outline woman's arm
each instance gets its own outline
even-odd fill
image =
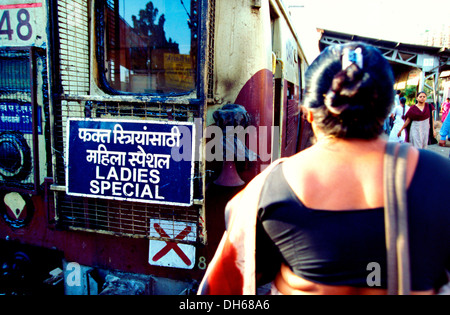
[[[446,119],[443,124],[440,130],[440,138],[439,145],[441,146],[445,146],[447,137],[450,137],[450,119]]]
[[[397,136],[400,137],[403,130],[411,123],[411,119],[410,118],[406,118],[406,120],[404,124],[401,128],[400,131],[399,131]]]
[[[431,124],[432,129],[433,133],[433,135],[436,139],[437,133],[434,127],[434,117],[433,113],[434,115],[435,110],[431,110],[430,114]]]

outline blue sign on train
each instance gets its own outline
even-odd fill
[[[33,109],[31,103],[24,103],[4,102],[0,102],[0,131],[11,131],[9,130],[19,131],[25,134],[33,134]],[[41,112],[37,109],[37,123],[38,133],[42,134]]]
[[[67,129],[67,181],[66,192],[70,195],[151,203],[185,206],[190,206],[193,202],[194,151],[195,128],[193,124],[168,122],[168,123],[131,120],[69,119]]]

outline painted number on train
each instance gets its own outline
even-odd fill
[[[13,45],[17,43],[22,44],[27,43],[33,40],[33,37],[36,37],[36,24],[35,17],[41,15],[42,12],[35,12],[35,8],[42,8],[42,3],[29,3],[27,4],[4,4],[0,5],[0,43],[7,45]]]

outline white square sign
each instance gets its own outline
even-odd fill
[[[149,264],[157,266],[187,269],[193,269],[195,262],[196,248],[192,245],[169,241],[150,240],[149,245]],[[150,237],[158,237],[169,238],[178,241],[196,241],[197,233],[197,227],[195,223],[192,223],[177,221],[150,219]]]

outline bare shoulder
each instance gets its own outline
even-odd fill
[[[407,159],[408,163],[407,168],[407,185],[408,187],[411,182],[417,167],[419,159],[419,150],[412,146],[410,146],[408,153]]]
[[[322,159],[323,157],[321,153],[313,146],[312,146],[286,159],[283,164],[285,165],[285,167],[291,170],[302,169],[310,169],[312,164],[311,162],[317,160],[318,158]]]
[[[378,142],[346,142],[338,145],[322,146],[314,146],[286,160],[283,166],[283,172],[286,179],[295,193],[304,203],[312,208],[333,209],[362,209],[380,207],[383,203],[383,176],[384,154],[386,142],[376,141]],[[407,186],[411,183],[418,164],[419,156],[419,151],[411,146],[408,151]]]
[[[412,146],[409,147],[408,156],[408,160],[410,163],[414,163],[415,161],[416,165],[419,158],[419,150],[416,148]]]
[[[286,179],[293,189],[296,190],[301,186],[301,183],[307,182],[312,183],[321,178],[325,171],[332,172],[333,160],[333,155],[314,146],[309,148],[286,159],[283,164],[283,173]]]

